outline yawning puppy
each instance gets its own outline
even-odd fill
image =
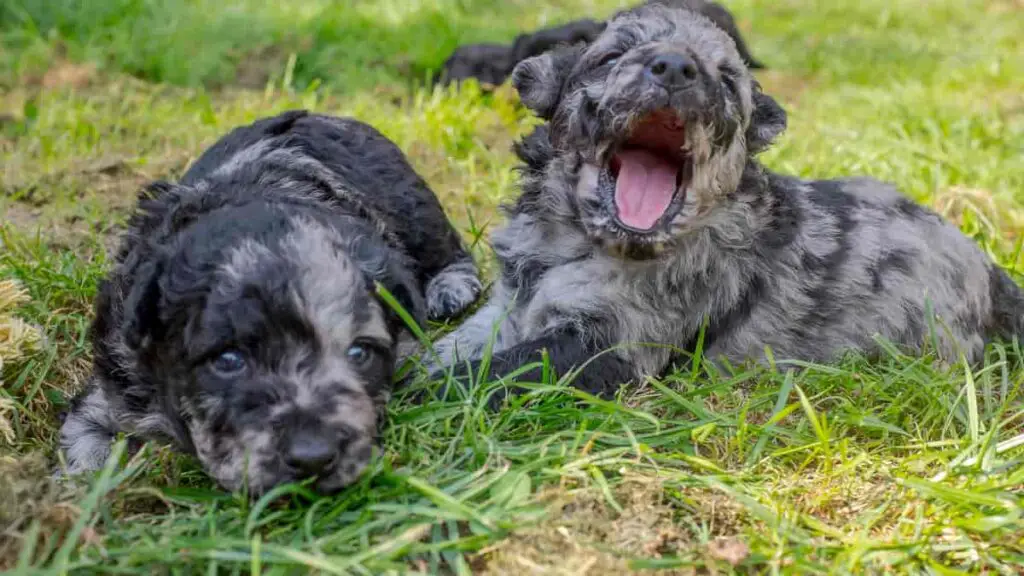
[[[879,336],[912,352],[934,339],[942,358],[978,360],[988,338],[1021,335],[1024,298],[1012,280],[954,227],[884,183],[864,178],[806,181],[769,172],[753,158],[786,128],[786,114],[754,81],[730,37],[708,19],[691,11],[649,5],[617,18],[590,46],[566,48],[522,62],[512,77],[524,103],[548,121],[516,147],[523,164],[520,198],[508,210],[508,223],[492,235],[502,273],[491,300],[457,330],[437,343],[435,371],[453,365],[458,374],[470,360],[474,373],[497,324],[490,373],[495,379],[540,358],[545,349],[558,376],[580,368],[574,384],[595,394],[610,395],[623,383],[663,372],[677,351],[692,352],[704,324],[703,350],[710,360],[763,360],[766,345],[778,360],[831,361],[850,351],[877,353]],[[540,370],[518,377],[536,383]]]
[[[233,130],[200,157],[178,184],[156,183],[144,192],[124,238],[112,273],[99,289],[92,329],[95,366],[90,386],[74,400],[60,433],[69,473],[95,470],[105,463],[113,435],[122,430],[140,438],[165,440],[197,456],[205,469],[224,487],[262,493],[276,484],[315,476],[317,490],[331,492],[353,481],[369,462],[378,424],[378,413],[389,394],[397,344],[404,325],[390,307],[376,297],[375,283],[383,285],[416,320],[454,317],[475,300],[481,288],[474,265],[429,187],[412,169],[399,149],[374,129],[357,121],[294,111]]]

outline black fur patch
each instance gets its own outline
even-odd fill
[[[767,296],[767,284],[764,279],[759,276],[753,276],[735,305],[722,316],[717,318],[711,318],[704,332],[703,349],[707,350],[718,340],[726,338],[737,328],[743,325],[751,316],[759,304]],[[683,348],[688,352],[695,352],[699,333]]]
[[[566,326],[560,330],[496,353],[490,360],[488,380],[497,381],[529,364],[542,361],[546,352],[554,378],[561,378],[573,370],[583,367],[573,382],[573,386],[591,394],[606,399],[611,398],[620,387],[633,379],[635,375],[631,364],[613,352],[604,352],[612,344],[593,342],[592,335],[579,333],[574,327]],[[543,368],[535,367],[520,374],[510,383],[509,393],[514,394],[521,390],[514,386],[514,382],[543,383]],[[464,364],[455,365],[455,377],[466,378],[468,374],[477,375],[483,361],[477,360],[470,365],[468,373]],[[491,407],[496,407],[503,399],[504,395],[492,398]],[[434,374],[433,379],[438,380],[443,379],[443,374]]]
[[[804,263],[818,270],[821,275],[819,282],[807,292],[807,296],[815,303],[811,310],[796,326],[795,330],[806,335],[812,334],[818,329],[829,325],[844,313],[842,305],[832,298],[834,285],[842,278],[841,270],[848,260],[850,253],[849,233],[856,225],[852,215],[859,205],[859,201],[836,181],[826,180],[813,182],[808,198],[812,203],[825,210],[832,216],[837,227],[836,248],[822,259],[804,255]]]
[[[798,203],[793,197],[791,181],[780,183],[775,181],[777,177],[766,177],[759,171],[755,171],[750,164],[744,172],[744,178],[740,185],[740,189],[744,191],[762,189],[763,193],[757,195],[769,204],[767,208],[771,215],[770,224],[759,236],[759,246],[772,250],[787,247],[795,240],[804,220],[804,216]],[[750,176],[751,172],[755,172],[757,176]]]
[[[992,304],[992,310],[987,322],[987,329],[997,334],[1003,339],[1024,338],[1024,293],[1005,270],[992,263],[989,270],[989,292]]]
[[[513,48],[507,45],[488,43],[463,45],[454,51],[444,63],[440,75],[441,84],[457,83],[472,78],[485,85],[497,86],[502,84],[507,78],[517,60],[513,58]]]
[[[897,210],[909,219],[923,219],[929,217],[929,212],[919,204],[909,199],[900,199],[895,206]]]
[[[907,343],[922,343],[926,333],[926,320],[924,308],[916,303],[905,300],[902,304],[906,329],[897,335],[897,341]]]
[[[872,284],[872,290],[876,293],[883,291],[885,289],[884,280],[885,275],[890,272],[897,272],[908,276],[912,274],[912,261],[917,255],[906,250],[896,249],[887,253],[873,266],[868,269]]]
[[[528,58],[542,54],[560,45],[582,43],[589,43],[599,35],[606,27],[606,23],[588,19],[580,19],[563,24],[535,31],[517,36],[512,46],[513,65]]]

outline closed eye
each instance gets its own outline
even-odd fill
[[[738,98],[739,94],[736,83],[736,72],[730,68],[724,68],[723,66],[720,70],[722,84],[733,96]]]
[[[598,67],[615,64],[622,54],[618,52],[612,52],[607,54],[599,61],[597,65]]]

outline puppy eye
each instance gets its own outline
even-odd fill
[[[738,95],[735,77],[735,72],[730,69],[723,69],[721,71],[721,80],[725,88],[734,95]]]
[[[372,358],[374,351],[367,345],[357,343],[349,347],[346,354],[350,361],[357,365],[364,365]]]
[[[227,350],[212,360],[210,364],[211,370],[218,376],[224,378],[236,377],[243,373],[247,368],[247,364],[245,356],[237,350]]]
[[[606,55],[599,61],[598,66],[614,65],[618,60],[622,54],[613,52]]]

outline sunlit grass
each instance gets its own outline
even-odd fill
[[[829,366],[751,368],[723,374],[706,365],[645,383],[613,402],[596,401],[564,385],[540,385],[496,414],[484,408],[496,382],[422,406],[400,391],[390,408],[379,458],[360,482],[333,498],[318,498],[300,486],[286,486],[257,502],[218,490],[191,460],[155,445],[86,482],[58,486],[49,481],[59,411],[88,375],[90,302],[109,263],[106,254],[143,181],[177,177],[206,146],[232,127],[293,107],[360,117],[392,137],[437,192],[483,265],[490,266],[487,232],[501,221],[496,206],[516,194],[511,142],[534,122],[507,87],[496,92],[415,87],[459,40],[509,40],[519,28],[617,9],[620,1],[488,2],[483,0],[337,3],[122,1],[111,3],[17,1],[0,6],[0,212],[0,277],[17,279],[31,298],[14,312],[45,335],[39,350],[3,367],[0,414],[13,432],[13,445],[0,434],[0,567],[31,574],[40,569],[150,574],[156,564],[173,573],[361,574],[385,572],[619,574],[632,568],[757,573],[1018,573],[1024,562],[1024,367],[1015,345],[995,346],[983,366],[937,368],[926,358],[891,357],[874,363],[855,359]],[[947,215],[1005,265],[1019,269],[1024,185],[1024,11],[1013,1],[736,2],[730,2],[756,56],[771,67],[758,78],[791,114],[789,132],[762,159],[775,170],[806,177],[862,174],[884,179]]]

